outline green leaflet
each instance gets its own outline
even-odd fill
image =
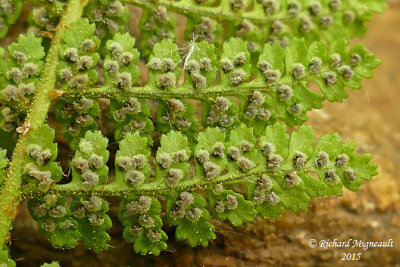
[[[224,85],[237,86],[241,84],[247,80],[250,76],[251,65],[250,62],[250,55],[247,49],[246,43],[242,39],[236,38],[232,38],[223,43],[223,51],[221,56],[220,65],[222,70],[221,75],[221,84]]]
[[[18,0],[6,0],[1,3],[0,10],[0,39],[4,38],[7,35],[9,27],[17,21],[20,16],[22,8],[23,2],[24,1]]]
[[[158,148],[156,156],[157,168],[157,177],[155,182],[165,184],[169,187],[173,188],[177,186],[184,180],[189,176],[190,165],[188,161],[191,156],[191,151],[188,146],[188,142],[186,136],[179,132],[171,131],[166,135],[161,136],[161,146]]]
[[[192,13],[186,15],[187,19],[184,35],[184,39],[187,41],[205,41],[208,43],[213,43],[219,50],[223,41],[222,35],[223,33],[223,25],[217,20],[211,17],[204,16],[200,14]]]
[[[157,6],[149,8],[144,8],[140,19],[139,26],[141,30],[142,38],[140,44],[140,48],[144,56],[151,54],[152,50],[156,43],[168,39],[175,40],[176,38],[175,27],[176,29],[176,20],[175,16],[170,13],[164,6]]]
[[[169,39],[166,39],[154,45],[153,52],[148,61],[147,66],[149,70],[149,77],[147,85],[145,89],[153,91],[155,90],[152,88],[158,88],[158,90],[169,90],[175,88],[180,74],[181,69],[177,67],[181,60],[178,50],[178,46]]]
[[[205,178],[210,179],[214,178],[218,176],[226,169],[227,159],[224,152],[225,148],[224,144],[226,135],[217,128],[208,128],[203,132],[199,133],[197,140],[198,142],[196,146],[195,145],[194,155],[196,159],[196,178],[199,179]]]
[[[258,62],[258,73],[256,79],[250,83],[260,90],[252,93],[245,99],[241,99],[241,112],[248,125],[254,127],[257,135],[261,134],[264,127],[278,119],[286,122],[289,126],[300,125],[307,120],[306,112],[312,109],[322,107],[322,101],[326,99],[332,102],[341,102],[348,96],[344,88],[361,89],[361,77],[370,78],[372,69],[377,67],[380,63],[373,54],[367,54],[365,47],[361,45],[356,45],[347,50],[348,41],[342,40],[332,43],[328,52],[324,42],[315,42],[307,46],[303,40],[294,39],[287,48],[282,48],[278,45],[273,46],[266,44]],[[311,91],[308,87],[309,82],[316,82],[320,88],[323,96]],[[267,90],[262,89],[262,85],[267,86]]]
[[[33,33],[25,35],[20,35],[17,41],[8,46],[7,51],[8,57],[1,56],[0,67],[0,101],[1,105],[0,122],[0,127],[6,132],[10,132],[15,131],[15,128],[22,124],[29,105],[33,98],[37,83],[43,67],[43,59],[45,55],[42,45],[42,39],[35,37]]]
[[[151,135],[154,129],[153,123],[150,118],[150,108],[149,104],[145,101],[137,99],[133,97],[129,98],[123,97],[118,98],[120,99],[115,99],[111,100],[110,109],[111,117],[114,122],[114,136],[117,141],[123,139],[126,134],[135,132],[139,132],[141,136],[147,137],[149,145],[153,143],[152,142]]]
[[[105,78],[106,80],[105,85],[112,86],[122,89],[129,88],[138,82],[140,74],[139,67],[137,66],[137,62],[139,58],[139,54],[138,50],[133,48],[136,40],[127,33],[122,34],[118,33],[114,35],[112,40],[108,40],[106,44],[106,55],[104,64],[105,72]]]
[[[87,16],[91,22],[96,24],[96,29],[95,33],[96,37],[105,40],[110,39],[118,32],[126,32],[125,25],[129,20],[130,14],[128,8],[125,4],[120,1],[103,0],[101,1],[91,1],[88,5],[85,10],[85,16]],[[101,45],[100,51],[103,52],[105,41]]]
[[[234,226],[239,226],[246,222],[252,222],[254,219],[254,217],[257,213],[254,207],[254,203],[245,199],[242,195],[231,190],[225,190],[221,189],[222,192],[208,191],[208,196],[213,215],[217,218],[221,220],[228,220]]]
[[[48,194],[43,197],[32,199],[28,202],[29,210],[33,218],[38,222],[39,230],[50,239],[53,246],[60,248],[74,248],[78,243],[78,239],[83,239],[85,246],[98,252],[104,249],[108,249],[107,243],[110,239],[109,235],[105,231],[112,226],[111,220],[106,213],[108,210],[108,203],[100,197],[94,196],[86,198],[79,198],[67,196],[63,196],[58,194]]]
[[[107,149],[108,139],[102,136],[101,131],[88,131],[80,141],[72,163],[72,181],[68,184],[60,186],[68,188],[81,188],[88,190],[100,185],[104,184],[108,176],[108,168],[106,164],[108,160],[109,154]]]
[[[163,223],[160,217],[161,209],[161,203],[154,197],[143,196],[137,197],[132,197],[128,196],[127,198],[123,198],[118,209],[118,216],[124,227],[123,236],[126,241],[134,243],[134,249],[136,253],[142,255],[151,254],[158,255],[167,248],[167,244],[164,242],[169,238],[161,228]]]
[[[219,96],[214,99],[206,100],[202,100],[202,123],[204,127],[219,127],[220,129],[224,129],[228,131],[232,128],[240,123],[238,114],[239,108],[235,98],[231,97]]]
[[[263,177],[267,182],[260,180],[255,184],[248,184],[250,198],[258,198],[256,207],[262,216],[274,218],[278,216],[277,211],[283,212],[281,205],[294,211],[305,210],[310,197],[317,197],[331,195],[342,195],[342,185],[351,190],[358,190],[362,180],[367,180],[377,174],[376,165],[369,162],[371,155],[367,154],[355,156],[355,143],[343,143],[336,133],[323,136],[319,139],[314,148],[312,145],[314,141],[314,136],[309,126],[302,126],[290,136],[290,141],[283,124],[276,123],[271,127],[267,127],[265,135],[260,138],[260,146],[267,162],[267,168],[273,172],[267,177]],[[359,167],[362,163],[364,167],[362,172]],[[318,175],[318,180],[313,176],[314,172]],[[275,211],[274,205],[278,205]]]
[[[7,152],[8,151],[4,149],[0,149],[0,188],[1,188],[6,178],[6,172],[5,170],[8,164]]]
[[[66,5],[67,0],[56,0],[52,1],[40,0],[35,0],[36,7],[34,7],[29,15],[28,19],[27,19],[31,27],[33,27],[39,30],[45,31],[53,33],[55,32],[61,16],[64,9]],[[45,36],[49,38],[51,36]]]
[[[189,245],[193,247],[198,245],[207,246],[209,241],[215,239],[214,226],[209,222],[210,218],[210,214],[206,208],[207,202],[205,198],[199,194],[186,192],[182,192],[178,198],[175,196],[171,196],[167,201],[167,220],[170,225],[176,226],[176,230],[175,233],[177,240],[186,241]]]
[[[183,86],[196,89],[202,89],[211,85],[215,81],[217,72],[217,64],[214,46],[205,42],[206,41],[202,41],[197,43],[191,41],[186,48],[184,58],[183,67],[185,70],[185,82]]]
[[[92,197],[78,199],[78,198],[73,199],[71,205],[71,211],[73,211],[74,215],[78,224],[78,228],[80,233],[82,234],[82,238],[86,247],[92,249],[98,254],[101,250],[108,250],[108,246],[107,242],[112,239],[111,238],[106,231],[112,226],[112,222],[107,213],[108,209],[108,203],[104,199],[94,196],[90,196]]]
[[[56,194],[48,194],[39,198],[30,199],[28,203],[28,208],[32,217],[38,224],[39,230],[48,238],[54,247],[63,248],[74,248],[78,243],[78,239],[83,236],[78,227],[78,222],[73,214],[73,212],[68,204],[67,197]]]
[[[20,35],[17,42],[15,42],[8,46],[7,51],[8,53],[15,61],[10,60],[4,64],[6,64],[9,66],[13,63],[19,63],[30,62],[42,65],[41,61],[45,55],[44,50],[41,45],[42,39],[35,37],[33,33],[25,35]],[[26,57],[21,56],[20,54],[16,54],[16,50],[17,51],[24,53]]]
[[[28,142],[28,146],[24,148],[24,175],[23,177],[29,184],[23,189],[28,190],[36,187],[40,190],[45,191],[49,190],[55,183],[61,180],[62,174],[62,170],[58,163],[54,162],[57,157],[57,144],[53,142],[55,134],[54,130],[50,128],[47,124],[45,124],[33,130],[29,133]]]
[[[98,123],[97,125],[96,117],[100,114],[101,110],[98,102],[88,98],[83,97],[83,98],[72,100],[63,101],[65,100],[59,100],[55,103],[54,108],[54,112],[57,119],[62,125],[62,131],[63,135],[66,139],[70,141],[70,146],[72,149],[76,149],[79,143],[80,139],[84,137],[86,132],[88,131],[97,129]]]
[[[229,141],[226,143],[227,151],[229,158],[227,167],[229,171],[227,175],[245,173],[249,172],[254,169],[258,169],[264,166],[263,161],[262,163],[260,156],[260,152],[256,148],[256,143],[257,141],[253,133],[253,129],[245,126],[242,124],[236,128],[232,130],[229,137]]]
[[[158,130],[162,133],[167,133],[172,130],[177,130],[187,136],[192,145],[195,141],[195,135],[199,132],[200,128],[200,123],[194,114],[194,108],[191,102],[186,101],[182,101],[178,99],[171,99],[167,101],[160,101],[159,106],[157,112],[157,126]]]
[[[116,154],[115,163],[116,176],[115,180],[110,186],[114,186],[120,190],[124,188],[131,188],[142,184],[150,177],[151,171],[149,160],[151,154],[151,150],[148,144],[146,137],[141,137],[138,132],[126,134],[125,138],[119,142],[119,146],[120,148]]]
[[[322,37],[330,41],[345,37],[361,37],[366,30],[364,23],[370,19],[373,12],[382,12],[387,6],[384,0],[374,1],[363,1],[359,0],[355,1],[344,0],[337,4],[331,4],[330,1],[313,1],[307,0],[255,2],[251,1],[236,1],[234,5],[228,0],[224,0],[217,2],[211,0],[207,1],[196,1],[186,0],[176,3],[166,0],[161,0],[160,3],[177,12],[194,16],[197,14],[221,19],[233,25],[237,22],[242,22],[244,18],[262,28],[264,38],[259,42],[262,44],[268,41],[273,43],[278,41],[283,44],[287,44],[289,40],[295,37],[302,37],[309,41],[319,40]],[[233,30],[228,32],[228,37],[236,31]],[[238,26],[236,32],[239,32],[242,27]],[[151,5],[149,1],[147,5]]]
[[[94,36],[95,28],[95,24],[90,24],[88,19],[81,19],[71,24],[70,28],[64,31],[62,38],[64,43],[61,47],[59,53],[62,60],[57,69],[58,78],[62,85],[63,90],[73,89],[74,90],[81,90],[92,87],[98,80],[98,73],[95,68],[100,58],[99,54],[95,51],[99,48],[100,40]]]
[[[57,262],[54,261],[50,263],[45,263],[40,266],[42,267],[60,267],[60,264]]]
[[[16,264],[9,256],[9,252],[5,250],[1,250],[3,251],[0,251],[0,262],[3,264],[5,264],[5,267],[15,267],[16,265]]]

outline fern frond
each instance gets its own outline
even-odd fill
[[[0,3],[0,39],[4,38],[7,35],[9,27],[17,21],[21,13],[23,2],[22,0],[5,0]]]
[[[1,127],[4,131],[9,132],[15,131],[16,128],[22,124],[34,95],[43,67],[43,59],[45,56],[44,48],[42,46],[42,39],[35,36],[31,33],[26,35],[20,35],[17,41],[8,46],[7,51],[7,58],[0,54],[1,59],[0,64],[0,94],[1,112],[0,117],[1,123]]]
[[[216,58],[214,45],[203,42],[191,44],[184,59],[180,57],[177,45],[170,40],[164,40],[156,45],[147,65],[150,78],[144,87],[134,87],[135,79],[137,82],[137,70],[132,70],[123,86],[114,80],[125,75],[120,56],[112,61],[106,59],[106,82],[103,87],[88,89],[78,94],[93,98],[105,97],[113,99],[120,98],[121,96],[146,99],[154,99],[160,103],[157,121],[162,133],[177,128],[189,136],[198,129],[197,120],[193,118],[190,108],[174,113],[165,108],[171,105],[171,99],[197,99],[202,101],[203,110],[202,123],[204,127],[218,127],[230,129],[241,121],[254,128],[257,136],[263,133],[264,127],[278,120],[286,122],[289,126],[300,125],[307,120],[307,112],[313,109],[322,108],[322,101],[340,102],[348,96],[345,87],[355,90],[360,89],[362,78],[372,78],[372,70],[381,63],[360,44],[348,48],[348,42],[344,39],[333,42],[328,49],[324,41],[313,42],[309,46],[304,40],[295,39],[285,48],[275,45],[266,44],[253,72],[250,54],[244,41],[235,37],[224,43],[221,56]],[[61,97],[74,101],[77,95],[73,90],[69,90]],[[126,123],[123,110],[117,110],[123,113],[113,113],[113,119]],[[322,95],[311,90],[312,83],[317,83]],[[184,81],[178,83],[181,72],[185,72]],[[113,43],[122,45],[124,41],[115,39]],[[140,126],[145,127],[146,118],[142,118]],[[216,81],[218,71],[221,79]],[[111,63],[115,64],[115,68],[110,67]],[[120,127],[117,122],[118,136]],[[149,117],[148,113],[144,112],[144,116]]]
[[[144,0],[111,0],[93,1],[83,0],[55,1],[33,0],[34,8],[28,20],[33,28],[5,50],[0,48],[0,194],[0,263],[16,266],[9,258],[5,242],[21,199],[28,198],[28,208],[40,231],[58,248],[74,248],[81,241],[88,248],[96,252],[107,249],[111,237],[107,232],[111,226],[109,197],[118,198],[118,218],[123,225],[123,239],[132,244],[135,253],[158,255],[168,247],[165,227],[176,227],[175,237],[191,246],[207,246],[216,236],[212,220],[228,221],[235,227],[253,221],[257,213],[264,218],[277,218],[288,209],[295,212],[305,209],[312,198],[343,194],[343,187],[356,192],[362,183],[377,174],[377,166],[370,162],[371,154],[356,154],[356,144],[343,142],[337,133],[326,134],[316,141],[310,126],[304,126],[308,111],[322,107],[322,101],[341,102],[348,97],[346,89],[359,90],[363,78],[371,78],[380,61],[361,44],[349,47],[347,38],[361,36],[372,13],[381,11],[386,5],[384,1],[332,0],[261,0],[184,0],[177,2],[162,0],[155,3]],[[0,39],[17,19],[21,10],[22,1],[0,1]],[[126,4],[138,5],[143,10],[139,25],[141,39],[134,49],[136,39],[126,31],[130,12]],[[57,163],[59,129],[74,155],[68,163],[71,175]],[[18,135],[18,140],[10,161],[2,144]],[[178,27],[176,13],[186,16],[185,33],[172,32]],[[287,127],[300,126],[288,135]]]
[[[39,230],[48,237],[54,246],[60,248],[72,248],[76,246],[79,239],[83,239],[86,247],[92,249],[97,252],[108,248],[107,243],[110,239],[109,235],[105,231],[111,227],[111,221],[106,213],[108,210],[108,203],[104,200],[98,197],[94,196],[86,198],[80,198],[58,195],[60,194],[48,194],[40,198],[31,199],[28,204],[29,211],[34,219],[38,222]]]
[[[61,168],[58,163],[54,162],[57,157],[57,144],[53,143],[55,133],[49,126],[45,124],[33,130],[29,133],[28,142],[29,145],[25,148],[24,155],[24,160],[25,164],[23,168],[23,179],[28,183],[25,187],[25,189],[32,188],[38,188],[43,191],[47,191],[55,183],[61,180],[62,172]]]
[[[170,39],[175,40],[176,38],[175,27],[176,29],[176,20],[175,16],[168,12],[164,6],[159,6],[156,8],[144,8],[140,19],[139,26],[141,30],[142,38],[140,43],[140,47],[142,52],[144,56],[150,55],[155,44],[165,39]]]
[[[161,205],[157,198],[146,196],[140,196],[140,197],[132,195],[125,198],[121,201],[118,212],[118,216],[124,227],[123,236],[126,241],[134,243],[134,249],[137,254],[145,255],[150,253],[158,256],[161,252],[163,250],[167,249],[166,241],[168,238],[167,234],[162,230],[163,222],[160,217],[161,209]]]
[[[72,181],[68,185],[69,187],[76,188],[83,188],[87,190],[95,187],[104,184],[108,176],[108,168],[106,165],[110,153],[107,150],[108,139],[102,136],[102,134],[98,131],[94,132],[88,131],[80,141],[72,163]]]
[[[124,238],[129,242],[134,242],[135,251],[142,254],[153,253],[157,255],[165,248],[166,236],[162,229],[161,213],[166,212],[167,223],[177,227],[176,234],[178,240],[185,240],[192,246],[201,245],[206,246],[215,236],[206,205],[210,208],[212,215],[219,220],[228,220],[235,226],[251,221],[257,213],[266,218],[277,218],[287,209],[294,211],[305,210],[311,198],[342,194],[342,187],[357,191],[363,180],[368,180],[377,173],[375,164],[370,163],[371,154],[355,155],[355,143],[343,143],[337,133],[325,135],[316,142],[310,126],[301,126],[289,136],[285,124],[277,123],[266,128],[265,132],[258,140],[254,137],[252,128],[241,125],[231,131],[228,135],[215,128],[207,128],[205,132],[198,135],[193,157],[186,136],[174,130],[163,136],[155,157],[156,167],[152,164],[149,145],[146,138],[137,133],[129,134],[121,141],[115,164],[117,172],[115,180],[104,184],[106,177],[106,139],[97,132],[88,132],[85,139],[81,140],[77,154],[73,161],[73,180],[68,184],[54,186],[41,200],[31,200],[30,209],[32,214],[54,245],[71,247],[75,245],[77,238],[83,238],[87,246],[95,250],[106,249],[105,243],[109,238],[105,231],[111,224],[107,215],[104,200],[95,195],[125,195],[120,204],[119,217],[125,227]],[[85,187],[86,180],[80,176],[83,171],[98,175],[96,186]],[[163,212],[155,195],[164,195],[167,199],[167,204]],[[68,221],[68,231],[73,231],[72,239],[63,238],[67,233],[64,227]],[[245,185],[245,192],[234,185]],[[102,160],[93,161],[95,155],[101,156]],[[195,169],[187,162],[195,160]],[[46,203],[46,199],[52,199],[52,204]],[[207,200],[201,195],[207,192]],[[150,175],[156,170],[156,176]],[[72,202],[65,199],[72,198]]]
[[[221,21],[226,21],[234,28],[228,32],[228,37],[232,37],[234,33],[241,34],[243,30],[243,20],[252,23],[263,29],[259,35],[263,42],[267,40],[274,42],[278,40],[286,44],[292,37],[303,37],[310,41],[319,39],[323,37],[330,41],[345,37],[347,38],[361,36],[366,30],[364,23],[369,20],[373,12],[382,12],[387,5],[384,1],[313,1],[309,0],[285,1],[270,0],[258,1],[243,0],[201,1],[186,0],[177,2],[166,0],[158,1],[156,5],[149,1],[141,0],[125,0],[126,3],[154,9],[158,6],[179,13],[184,14],[189,17],[189,29],[196,29],[195,22],[201,22],[200,17],[207,19],[212,18]],[[218,29],[214,26],[207,26],[204,31],[198,31],[208,42]],[[259,41],[250,37],[248,41]]]

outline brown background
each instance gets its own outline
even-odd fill
[[[11,252],[19,266],[37,266],[44,261],[59,260],[62,266],[287,266],[334,266],[341,265],[354,266],[400,266],[400,216],[397,212],[400,208],[400,180],[399,176],[400,148],[400,1],[390,1],[390,7],[383,14],[375,15],[369,25],[369,30],[362,42],[384,62],[375,72],[375,77],[371,80],[364,81],[363,90],[350,92],[350,97],[341,104],[333,104],[326,102],[323,109],[310,112],[310,119],[307,124],[312,125],[317,136],[334,131],[339,132],[345,141],[355,141],[359,144],[358,151],[374,153],[373,161],[379,165],[379,175],[373,180],[364,184],[358,193],[345,191],[344,196],[311,200],[307,212],[297,213],[287,212],[278,220],[264,220],[257,218],[255,222],[236,228],[224,223],[215,222],[218,238],[206,248],[190,248],[183,244],[174,241],[172,229],[170,232],[169,250],[157,257],[151,256],[144,257],[135,255],[131,246],[121,240],[121,228],[116,222],[110,232],[113,238],[110,244],[110,249],[97,255],[86,250],[81,246],[69,251],[52,249],[46,239],[37,232],[36,225],[28,215],[24,203],[14,225]],[[383,241],[394,239],[395,248],[371,248],[366,251],[359,248],[349,248],[311,249],[307,243],[310,238],[318,240],[326,239],[344,241],[351,239],[371,241]],[[343,253],[358,253],[363,253],[358,263],[341,261]],[[24,24],[13,27],[13,31],[17,31]],[[10,40],[1,41],[2,46]]]

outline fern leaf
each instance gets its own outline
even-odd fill
[[[114,136],[117,141],[123,139],[126,134],[130,133],[139,132],[141,136],[147,137],[149,145],[153,143],[152,142],[151,135],[154,129],[153,123],[150,118],[151,114],[149,104],[145,101],[137,99],[133,97],[129,98],[123,97],[119,97],[121,98],[111,100],[110,109],[111,117],[114,123]]]
[[[20,35],[17,41],[8,46],[7,50],[8,58],[1,57],[0,66],[0,95],[1,111],[0,115],[1,127],[5,132],[11,132],[21,125],[27,111],[29,105],[33,98],[37,83],[43,67],[43,59],[45,55],[42,45],[42,39],[35,37],[33,33],[25,35]]]
[[[194,108],[190,102],[186,101],[182,101],[178,99],[171,99],[167,101],[160,101],[159,106],[157,112],[157,127],[161,133],[167,133],[172,130],[178,130],[189,138],[190,143],[194,145],[194,141],[195,135],[200,131],[200,122],[195,116],[194,112]]]
[[[78,229],[82,236],[84,243],[87,248],[92,249],[97,253],[103,250],[108,250],[108,245],[107,243],[111,238],[106,231],[112,226],[111,220],[107,214],[108,208],[108,203],[104,199],[94,196],[89,197],[91,198],[74,198],[71,203],[71,209],[74,213],[74,217],[76,218]]]
[[[59,100],[55,103],[54,107],[54,111],[56,118],[61,125],[62,123],[62,132],[65,138],[70,141],[70,146],[72,149],[76,149],[79,143],[80,138],[84,137],[85,133],[88,131],[97,129],[98,125],[95,118],[100,114],[101,110],[99,104],[95,101],[85,97],[79,99],[69,100]]]
[[[156,3],[170,10],[196,17],[196,14],[200,14],[205,17],[211,17],[232,23],[241,22],[245,19],[262,27],[266,38],[263,41],[269,40],[271,42],[279,41],[283,44],[287,44],[290,39],[294,37],[302,37],[311,41],[318,40],[322,37],[330,41],[344,37],[361,37],[366,30],[364,23],[370,19],[373,12],[382,12],[387,6],[384,0],[374,1],[343,1],[339,2],[299,0],[295,1],[281,1],[275,0],[258,2],[243,0],[203,1],[182,0],[179,3],[168,0],[162,0]],[[143,0],[139,3],[148,7],[152,6],[151,2]],[[236,31],[228,31],[228,33],[240,32],[240,25]],[[126,2],[134,4],[137,2],[127,0]],[[228,38],[233,35],[227,35]]]
[[[381,11],[387,5],[383,0],[367,1],[261,0],[182,0],[178,2],[161,0],[156,3],[147,0],[53,1],[34,0],[35,6],[28,20],[35,33],[22,35],[5,50],[0,47],[0,146],[17,136],[19,140],[8,169],[7,151],[0,147],[0,197],[2,204],[0,234],[5,242],[18,202],[24,197],[29,198],[28,208],[40,231],[58,248],[74,248],[81,240],[86,247],[96,252],[108,249],[111,238],[107,232],[112,225],[107,197],[120,197],[118,217],[123,227],[123,238],[132,244],[136,253],[158,255],[168,247],[164,223],[176,227],[175,237],[191,246],[207,246],[216,236],[212,219],[229,221],[234,227],[253,220],[258,213],[264,218],[277,218],[288,209],[295,212],[306,209],[311,198],[343,194],[343,187],[356,192],[362,183],[377,174],[377,166],[371,162],[371,154],[356,154],[356,144],[343,142],[337,133],[327,134],[316,141],[311,127],[303,125],[310,110],[322,107],[322,101],[341,102],[348,97],[346,89],[359,90],[363,78],[372,78],[372,70],[381,63],[360,44],[349,47],[347,38],[361,36],[372,13]],[[72,175],[61,182],[63,172],[56,160],[58,152],[54,131],[45,122],[51,106],[63,134],[75,154],[71,162]],[[1,0],[0,5],[0,39],[21,14],[22,1]],[[143,9],[139,24],[141,53],[134,47],[136,39],[127,32],[130,12],[126,4],[137,5]],[[184,36],[173,31],[178,27],[176,13],[187,17]],[[0,261],[15,267],[4,248],[0,252]],[[115,174],[106,166],[110,155],[114,158]],[[119,146],[114,156],[114,143],[105,136],[113,135]],[[287,127],[298,126],[297,130],[287,133]],[[147,58],[146,67],[140,61]],[[98,130],[98,121],[104,132]]]
[[[207,202],[205,198],[199,194],[195,193],[183,192],[178,196],[172,196],[167,201],[167,220],[170,225],[176,226],[176,231],[175,233],[177,240],[186,241],[189,245],[193,247],[198,245],[207,246],[209,241],[215,239],[214,226],[209,222],[210,218],[210,214],[206,208]]]
[[[191,13],[191,14],[186,13],[187,21],[184,34],[184,39],[187,41],[191,40],[196,41],[204,41],[208,43],[211,43],[215,45],[217,49],[220,49],[223,41],[223,30],[224,32],[223,26],[218,19],[209,16],[205,16],[202,14]]]
[[[38,222],[39,230],[50,239],[53,246],[60,248],[72,248],[77,245],[79,239],[83,239],[86,247],[98,252],[104,249],[108,249],[107,243],[110,239],[109,235],[105,231],[111,227],[111,220],[106,213],[108,210],[108,203],[100,197],[94,196],[87,198],[80,198],[65,196],[58,194],[48,194],[40,198],[31,199],[28,204],[29,211],[34,219]]]
[[[198,142],[196,146],[195,145],[194,155],[196,159],[196,179],[204,179],[202,178],[211,179],[217,177],[226,169],[227,159],[224,152],[225,148],[224,144],[225,142],[226,134],[222,132],[217,128],[208,128],[203,132],[199,133],[197,138]]]
[[[29,145],[25,148],[24,155],[24,180],[29,184],[24,188],[27,190],[34,188],[38,188],[43,191],[47,191],[57,182],[61,180],[62,174],[62,170],[58,163],[55,162],[57,155],[57,144],[53,143],[55,134],[53,129],[52,129],[46,124],[45,124],[33,130],[29,133],[28,142]]]
[[[54,261],[50,263],[45,263],[40,266],[42,267],[60,267],[60,264],[57,262]]]
[[[214,45],[209,44],[203,41],[198,43],[192,43],[186,47],[185,56],[183,64],[183,68],[185,69],[185,81],[182,87],[193,89],[203,89],[210,86],[216,79],[217,70],[216,53]]]
[[[250,55],[247,49],[247,47],[244,41],[238,38],[232,38],[223,43],[223,50],[220,62],[222,71],[221,76],[221,84],[224,85],[237,86],[249,79],[250,75],[251,66],[250,61]]]
[[[65,30],[62,36],[62,39],[64,43],[61,47],[60,52],[60,57],[63,61],[59,64],[57,73],[60,81],[63,85],[62,89],[64,90],[68,89],[79,90],[92,87],[98,80],[98,72],[94,69],[100,57],[96,51],[100,44],[100,40],[94,36],[95,24],[90,24],[87,19],[81,19],[71,24],[69,29]]]
[[[144,255],[149,254],[159,255],[161,251],[166,249],[167,245],[165,242],[168,237],[165,232],[161,229],[163,223],[160,217],[161,209],[161,204],[155,197],[141,196],[139,197],[128,197],[123,199],[120,204],[118,212],[118,216],[124,227],[123,236],[126,241],[134,243],[134,249],[136,253]]]
[[[130,14],[128,7],[120,1],[104,0],[102,1],[91,1],[88,5],[85,10],[85,16],[87,16],[91,22],[96,24],[96,32],[95,30],[96,37],[107,40],[112,38],[112,36],[118,32],[126,32],[125,24],[129,22]],[[100,47],[100,51],[103,51],[104,47]],[[101,44],[104,46],[104,43]]]
[[[175,40],[176,38],[175,27],[176,29],[176,19],[174,15],[169,12],[164,6],[158,6],[156,7],[148,8],[144,8],[140,19],[139,26],[141,30],[142,38],[140,43],[140,47],[142,52],[144,56],[148,56],[152,51],[154,45],[162,40],[166,40],[168,39]]]
[[[108,139],[102,136],[100,131],[94,132],[90,131],[85,133],[85,137],[80,140],[78,148],[72,161],[72,181],[68,184],[61,186],[66,186],[68,188],[76,189],[83,188],[87,190],[100,185],[104,184],[108,176],[108,168],[106,164],[108,160],[109,154],[107,149]]]
[[[210,191],[208,193],[209,200],[213,215],[217,218],[221,220],[228,220],[234,226],[239,226],[246,222],[250,222],[254,220],[254,217],[257,213],[254,207],[254,203],[245,199],[242,194],[237,193],[231,190],[226,190],[222,189],[220,192]]]
[[[78,228],[78,223],[68,204],[69,202],[68,198],[57,194],[48,194],[38,198],[28,200],[28,208],[32,217],[38,223],[39,231],[49,238],[50,241],[54,247],[63,248],[73,248],[78,244],[78,240],[82,237],[82,235]]]
[[[137,62],[139,58],[139,52],[133,48],[135,43],[135,39],[130,36],[128,32],[123,34],[118,33],[114,35],[112,40],[108,40],[106,44],[106,55],[104,65],[106,72],[105,78],[106,80],[105,85],[110,85],[114,84],[118,88],[124,89],[125,88],[130,88],[134,84],[138,82],[140,74],[139,67],[137,66]]]
[[[19,0],[6,0],[8,1],[3,1],[0,6],[0,39],[4,38],[7,35],[9,27],[17,21],[21,13],[23,4],[23,1]]]
[[[162,91],[165,90],[169,90],[175,88],[177,84],[181,70],[178,66],[181,59],[179,54],[177,45],[170,40],[163,40],[154,46],[153,53],[150,57],[147,65],[149,70],[149,77],[147,85],[147,90],[153,91],[153,88],[157,88]]]
[[[181,132],[171,131],[166,135],[161,136],[161,145],[157,151],[156,157],[157,165],[157,175],[156,182],[163,184],[165,184],[169,187],[173,188],[185,180],[189,175],[190,163],[189,165],[188,161],[191,155],[191,151],[189,148],[187,139]]]
[[[149,163],[149,159],[151,154],[151,150],[148,144],[146,137],[141,137],[138,131],[134,133],[128,133],[123,140],[120,141],[120,150],[117,152],[115,160],[116,166],[115,165],[116,172],[116,176],[115,180],[112,184],[116,189],[121,190],[121,189],[134,187],[142,184],[150,177],[151,171],[151,167]]]

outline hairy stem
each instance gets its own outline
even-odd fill
[[[285,15],[283,18],[279,16],[283,14],[264,16],[260,16],[260,14],[252,14],[249,16],[232,14],[228,14],[224,13],[225,6],[221,5],[217,7],[208,6],[182,5],[182,3],[165,0],[157,2],[158,5],[163,6],[170,10],[181,14],[188,15],[193,14],[197,16],[199,15],[204,16],[220,19],[234,21],[241,21],[245,19],[255,22],[265,22],[277,20],[286,20],[290,18]],[[155,5],[149,1],[143,0],[122,0],[122,2],[144,8],[151,9],[155,9]]]
[[[128,188],[118,185],[111,184],[103,185],[97,187],[89,190],[84,189],[75,185],[68,184],[56,185],[52,191],[55,192],[64,193],[74,195],[89,195],[114,196],[121,196],[126,194],[145,195],[164,195],[169,194],[174,190],[179,192],[186,191],[207,190],[205,189],[213,188],[216,184],[229,185],[240,184],[246,181],[253,183],[263,175],[268,174],[270,175],[278,172],[283,173],[287,173],[294,170],[289,170],[267,171],[261,168],[257,168],[256,170],[244,174],[232,175],[224,175],[214,179],[208,180],[194,176],[183,182],[179,186],[172,188],[168,187],[165,183],[153,182],[134,187]],[[45,193],[35,189],[32,191],[27,191],[23,193],[25,197],[36,196]],[[307,173],[316,172],[312,169],[303,170]]]
[[[6,240],[10,228],[13,220],[16,215],[18,205],[20,200],[21,188],[24,160],[24,149],[27,145],[29,129],[31,130],[36,128],[44,123],[46,119],[48,110],[52,99],[48,96],[48,92],[54,88],[56,81],[56,70],[59,60],[58,54],[62,41],[62,35],[65,29],[73,22],[77,20],[81,17],[83,9],[87,3],[87,0],[69,0],[66,12],[62,18],[58,27],[57,33],[53,39],[49,51],[47,55],[45,64],[40,81],[38,82],[34,99],[24,124],[25,128],[19,139],[13,154],[4,184],[0,192],[0,240]],[[1,249],[4,249],[5,244],[1,244]]]
[[[132,97],[144,99],[167,100],[172,98],[185,99],[195,99],[199,100],[208,99],[211,97],[224,96],[233,96],[248,95],[256,90],[268,94],[272,89],[281,87],[283,85],[293,86],[302,82],[308,82],[322,75],[321,71],[316,73],[305,76],[302,81],[288,80],[279,84],[265,85],[254,84],[251,82],[237,87],[216,85],[217,86],[210,87],[205,90],[195,90],[182,87],[175,91],[155,91],[152,86],[146,87],[133,87],[128,89],[122,90],[115,89],[115,86],[105,86],[97,88],[93,88],[83,91],[85,92],[75,91],[60,91],[54,94],[55,96],[59,96],[64,99],[76,99],[84,96],[92,99],[103,98],[115,98],[121,96]]]
[[[211,188],[217,184],[229,185],[241,183],[245,180],[252,181],[253,182],[267,172],[264,170],[259,170],[244,174],[229,176],[224,176],[211,180],[200,179],[195,177],[187,180],[180,185],[172,189],[173,188],[168,187],[163,183],[154,182],[127,189],[117,185],[110,184],[89,190],[85,190],[80,187],[76,187],[75,185],[66,184],[60,185],[56,185],[53,191],[63,193],[70,193],[74,195],[81,195],[90,194],[106,196],[120,196],[125,194],[146,195],[159,195],[170,194],[173,189],[179,192],[184,191],[188,191],[203,190]],[[28,191],[23,194],[27,196],[32,195],[36,196],[42,193],[39,191]]]

